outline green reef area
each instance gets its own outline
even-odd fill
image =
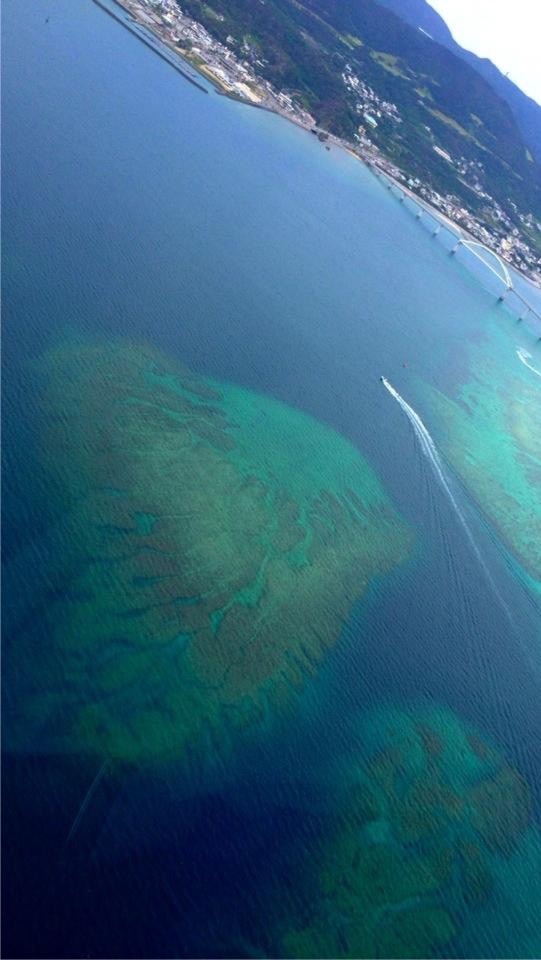
[[[457,956],[541,956],[541,890],[539,884],[541,848],[538,830],[532,825],[530,789],[523,778],[488,741],[446,709],[422,706],[408,709],[381,707],[367,713],[359,724],[359,749],[363,759],[343,761],[336,771],[336,808],[314,855],[304,865],[305,896],[299,895],[295,919],[285,922],[279,955],[295,957],[410,958]]]
[[[352,608],[374,577],[384,574],[407,556],[411,534],[393,509],[372,470],[348,441],[312,418],[273,399],[187,373],[151,347],[120,341],[59,346],[40,361],[44,431],[41,449],[52,512],[56,511],[54,551],[58,584],[54,596],[43,607],[49,641],[45,649],[33,651],[25,682],[34,686],[20,702],[13,740],[20,748],[40,744],[126,762],[181,756],[200,741],[220,735],[221,729],[249,724],[286,704],[336,642]]]
[[[422,390],[427,393],[431,407],[444,425],[443,450],[453,467],[469,487],[481,508],[497,527],[504,542],[525,573],[524,578],[535,592],[541,592],[541,357],[533,357],[523,348],[517,347],[506,331],[494,330],[479,343],[468,343],[465,349],[465,375],[453,388],[442,391],[423,385]]]

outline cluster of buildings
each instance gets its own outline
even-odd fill
[[[314,123],[313,117],[297,105],[288,94],[275,90],[270,83],[256,74],[255,68],[264,66],[264,62],[255,58],[247,42],[238,43],[233,37],[227,36],[225,44],[213,38],[203,25],[186,14],[175,0],[121,0],[122,4],[135,20],[153,30],[163,42],[179,51],[224,92],[231,95],[282,114],[306,127],[311,127]],[[214,13],[218,19],[224,19],[220,14]]]
[[[377,128],[382,120],[388,119],[400,124],[403,121],[395,104],[384,100],[377,95],[375,91],[354,73],[350,64],[346,64],[342,75],[342,79],[346,88],[353,98],[356,111],[362,118],[356,140],[367,147],[372,145],[367,133]]]
[[[122,4],[129,11],[136,21],[152,28],[162,41],[176,48],[205,72],[221,87],[230,93],[238,95],[258,104],[263,98],[258,91],[258,82],[253,72],[248,65],[239,62],[232,50],[212,37],[203,25],[186,15],[174,0],[122,0]]]
[[[459,225],[473,237],[497,253],[516,268],[538,283],[541,281],[541,259],[522,238],[518,229],[514,226],[505,213],[493,198],[484,193],[488,201],[483,210],[483,219],[477,217],[463,206],[458,198],[451,194],[442,195],[432,188],[417,181],[408,180],[408,186],[422,197],[429,204],[441,212],[450,220]],[[541,225],[537,226],[541,232]]]

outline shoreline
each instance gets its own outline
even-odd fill
[[[206,94],[210,92],[168,55],[158,49],[157,44],[161,45],[168,54],[185,64],[211,85],[215,93],[247,106],[272,113],[308,132],[314,132],[314,128],[300,119],[271,105],[249,99],[236,92],[217,77],[201,58],[191,58],[188,51],[175,47],[150,26],[137,19],[133,10],[122,0],[92,0],[98,7],[107,13],[165,61],[190,83]],[[352,144],[339,138],[332,134],[327,134],[325,143],[343,150],[362,164],[379,178],[385,177],[408,198],[416,203],[441,226],[454,233],[459,241],[467,240],[483,247],[500,260],[522,280],[531,285],[536,292],[541,293],[541,282],[521,271],[503,255],[480,240],[458,223],[452,220],[444,213],[416,194],[378,163],[378,157],[365,157],[356,151]],[[119,8],[128,19],[112,10],[109,3]],[[134,25],[152,35],[153,40],[144,36]],[[535,307],[530,308],[536,313]]]
[[[187,50],[174,46],[149,25],[137,19],[133,10],[122,0],[91,0],[104,11],[168,63],[190,82],[208,95],[209,91],[185,70],[168,56],[160,51],[150,38],[145,37],[134,25],[151,34],[154,41],[164,47],[166,51],[196,73],[209,84],[218,95],[226,97],[241,104],[275,114],[310,133],[310,125],[284,111],[265,103],[250,99],[233,90],[212,71],[201,58],[192,57]],[[342,142],[329,133],[327,138],[337,146],[343,146]],[[115,13],[110,4],[119,8],[125,16]]]

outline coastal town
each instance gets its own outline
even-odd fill
[[[277,89],[258,72],[265,66],[262,52],[245,39],[241,42],[229,35],[224,44],[213,38],[203,25],[186,14],[175,0],[116,0],[117,5],[127,11],[138,27],[152,34],[209,80],[219,92],[257,107],[275,112],[315,134],[329,150],[332,146],[344,147],[377,172],[385,174],[412,195],[417,196],[425,209],[430,209],[454,224],[466,235],[487,247],[535,283],[541,286],[541,256],[529,238],[538,234],[541,247],[541,224],[531,215],[514,210],[522,229],[512,222],[501,206],[482,186],[482,163],[451,156],[431,133],[429,125],[424,128],[433,141],[432,150],[447,163],[482,203],[477,214],[453,193],[442,193],[410,171],[398,167],[374,140],[374,131],[403,123],[397,105],[382,99],[347,63],[341,78],[351,98],[359,118],[358,130],[353,141],[342,139],[317,126],[313,116],[299,103],[291,92]]]

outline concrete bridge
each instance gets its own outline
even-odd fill
[[[478,241],[467,239],[461,235],[451,253],[455,253],[458,248],[462,246],[468,249],[484,263],[490,271],[505,283],[507,289],[514,289],[512,278],[507,265],[497,253],[489,248],[484,244]],[[491,260],[495,262],[499,270],[489,261]],[[488,254],[489,260],[483,254]]]

